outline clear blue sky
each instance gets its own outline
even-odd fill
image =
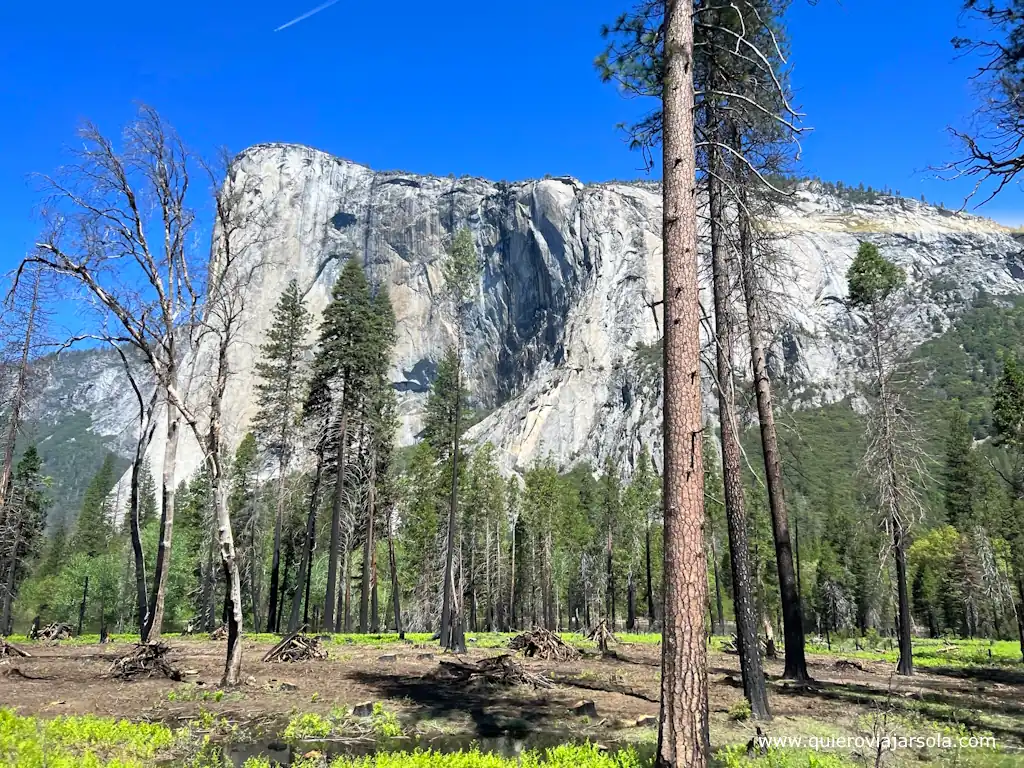
[[[37,228],[30,173],[54,170],[81,119],[90,118],[112,133],[131,116],[136,99],[155,105],[198,151],[225,145],[236,151],[256,142],[279,141],[309,144],[371,166],[442,174],[463,172],[502,180],[568,173],[585,180],[636,177],[640,159],[627,149],[615,127],[640,109],[598,80],[591,62],[602,46],[597,30],[633,0],[520,0],[515,4],[459,0],[393,0],[389,3],[344,0],[301,23],[276,33],[272,30],[317,5],[319,0],[176,0],[172,3],[127,0],[30,2],[4,2],[0,14],[0,270],[7,271],[30,245]],[[966,186],[930,179],[926,167],[950,158],[953,148],[944,128],[970,115],[969,62],[956,60],[949,41],[959,30],[959,0],[818,0],[794,0],[790,20],[797,99],[814,131],[804,142],[803,172],[825,178],[882,186],[958,205]],[[1024,223],[1024,197],[1014,188],[982,211],[1008,223]]]

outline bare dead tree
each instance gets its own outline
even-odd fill
[[[898,267],[880,256],[873,245],[863,242],[848,274],[850,293],[848,304],[862,324],[873,378],[870,389],[867,428],[867,448],[864,459],[864,470],[874,492],[881,524],[887,535],[896,569],[898,635],[900,650],[897,672],[902,675],[913,675],[912,627],[906,558],[911,527],[924,516],[921,493],[926,475],[925,455],[920,436],[902,390],[906,380],[910,343],[905,330],[908,325],[904,317],[909,305],[904,287],[906,274]],[[887,560],[888,548],[882,554]]]
[[[222,151],[219,166],[205,166],[214,186],[214,251],[210,259],[208,289],[196,339],[197,350],[193,365],[199,366],[206,351],[213,357],[204,424],[200,412],[175,396],[174,404],[203,450],[211,485],[220,562],[226,587],[224,611],[227,619],[227,649],[223,685],[238,685],[242,658],[241,641],[243,614],[240,580],[230,513],[227,456],[228,446],[224,436],[223,407],[230,376],[233,349],[238,345],[250,292],[269,264],[263,247],[268,240],[267,215],[261,195],[254,194],[261,181],[259,177],[240,171]]]
[[[138,351],[152,374],[166,413],[166,435],[161,484],[161,534],[144,638],[152,641],[160,636],[173,533],[177,450],[181,420],[174,403],[181,400],[182,329],[194,322],[202,296],[202,272],[190,261],[189,242],[195,215],[190,205],[191,156],[173,129],[151,107],[141,106],[136,118],[125,130],[119,147],[90,122],[79,131],[84,147],[73,152],[73,161],[53,177],[43,177],[48,195],[44,212],[46,227],[33,253],[24,260],[20,271],[35,263],[63,278],[120,327],[127,342]]]
[[[32,357],[39,345],[38,336],[42,310],[41,303],[44,273],[39,269],[33,269],[31,275],[27,276],[25,296],[19,296],[17,290],[12,290],[4,300],[4,323],[12,325],[11,331],[20,336],[17,347],[13,386],[3,405],[7,415],[2,447],[3,455],[0,467],[0,521],[3,520],[6,499],[9,491],[14,465],[15,446],[20,432],[29,394],[29,381]]]
[[[119,356],[139,406],[139,420],[135,451],[130,472],[130,491],[128,517],[134,564],[136,595],[136,606],[140,635],[144,635],[149,615],[149,602],[146,590],[146,580],[145,558],[141,537],[141,474],[144,469],[144,460],[157,426],[156,411],[159,399],[159,388],[153,386],[151,394],[147,398],[143,393],[143,384],[134,370],[124,349],[125,339],[111,339],[107,339]]]
[[[943,177],[949,179],[973,179],[974,185],[964,200],[964,206],[991,184],[991,188],[979,205],[987,203],[1013,182],[1024,169],[1024,18],[1018,0],[963,0],[964,14],[973,22],[979,22],[988,27],[988,34],[980,39],[956,37],[952,40],[954,48],[962,54],[978,57],[980,62],[971,79],[976,87],[979,104],[968,127],[963,129],[949,128],[950,133],[961,143],[962,156],[938,168]]]

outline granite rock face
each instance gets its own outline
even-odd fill
[[[235,161],[232,184],[255,176],[259,190],[250,203],[267,212],[269,225],[252,253],[266,264],[248,296],[243,336],[234,353],[225,422],[227,439],[237,445],[253,414],[254,355],[271,320],[273,306],[290,279],[297,279],[315,315],[322,311],[345,259],[362,260],[373,285],[390,291],[399,329],[391,374],[401,402],[402,442],[411,443],[420,428],[420,413],[438,361],[452,338],[452,327],[442,308],[440,259],[455,230],[470,227],[483,263],[469,327],[467,363],[474,400],[488,415],[471,430],[470,438],[494,442],[507,472],[549,455],[560,467],[616,455],[631,464],[643,446],[660,453],[658,365],[662,292],[660,186],[650,183],[583,184],[569,177],[511,183],[381,172],[299,145],[256,145]],[[1024,293],[1024,266],[1020,246],[1007,229],[983,219],[945,211],[905,198],[881,197],[873,204],[853,205],[810,185],[799,188],[776,227],[780,253],[770,365],[802,403],[811,405],[838,400],[853,391],[861,365],[844,305],[845,272],[861,241],[868,240],[905,268],[916,296],[913,335],[921,341],[947,328],[963,305],[980,289],[993,294]],[[107,392],[101,399],[67,395],[92,415],[92,428],[121,453],[133,419],[126,384],[120,387],[107,362],[70,387]],[[202,460],[196,445],[184,441],[180,472],[187,477]],[[40,402],[43,410],[53,406],[52,387]],[[153,465],[159,465],[160,440],[152,446]]]

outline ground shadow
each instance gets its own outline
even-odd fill
[[[496,685],[435,679],[430,677],[398,675],[366,671],[352,673],[351,678],[380,692],[382,697],[393,699],[407,698],[422,708],[416,717],[416,722],[430,718],[448,719],[458,714],[468,714],[473,722],[475,732],[479,737],[490,738],[508,734],[525,735],[535,731],[550,730],[544,728],[564,709],[546,697],[526,697],[509,688]]]
[[[960,679],[972,680],[1010,685],[1024,685],[1024,664],[1016,667],[986,666],[944,667],[930,667],[926,670],[928,674],[932,674]]]
[[[950,720],[950,712],[944,708],[951,708],[956,720],[972,729],[990,732],[1002,739],[1024,744],[1024,719],[1019,727],[1002,725],[980,716],[983,711],[1018,719],[1024,714],[1024,707],[1015,702],[983,700],[975,697],[923,692],[893,691],[856,682],[843,683],[816,681],[805,685],[790,685],[784,684],[772,687],[772,694],[797,697],[811,697],[843,703],[852,703],[867,707],[898,712],[917,713],[939,720]]]

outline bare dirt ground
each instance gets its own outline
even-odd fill
[[[563,730],[609,739],[650,738],[650,724],[636,721],[658,713],[660,645],[618,645],[616,659],[593,655],[568,663],[523,659],[525,668],[555,680],[555,688],[457,686],[434,679],[442,656],[433,645],[394,644],[383,647],[329,644],[330,660],[292,663],[263,663],[259,660],[272,644],[246,642],[242,687],[217,693],[223,658],[222,642],[171,637],[172,662],[187,673],[184,683],[157,677],[127,682],[109,677],[111,662],[133,646],[122,643],[103,645],[24,645],[33,658],[14,659],[0,668],[0,706],[14,707],[20,714],[47,716],[86,714],[177,724],[206,713],[271,734],[297,712],[326,713],[367,701],[379,702],[398,714],[408,732],[473,734],[484,737],[510,732],[524,733]],[[812,656],[809,663],[815,683],[803,686],[780,680],[782,661],[768,661],[767,670],[774,720],[770,727],[773,734],[865,730],[865,720],[889,712],[927,722],[956,723],[993,733],[1002,744],[1024,745],[1024,668],[926,668],[910,679],[895,678],[891,664],[859,660],[854,667],[834,657]],[[743,699],[736,656],[712,652],[709,657],[710,700],[713,741],[720,744],[746,740],[755,727],[732,716]],[[594,701],[598,717],[582,717],[569,711],[581,698]],[[506,652],[499,649],[474,649],[465,657],[471,660]]]

